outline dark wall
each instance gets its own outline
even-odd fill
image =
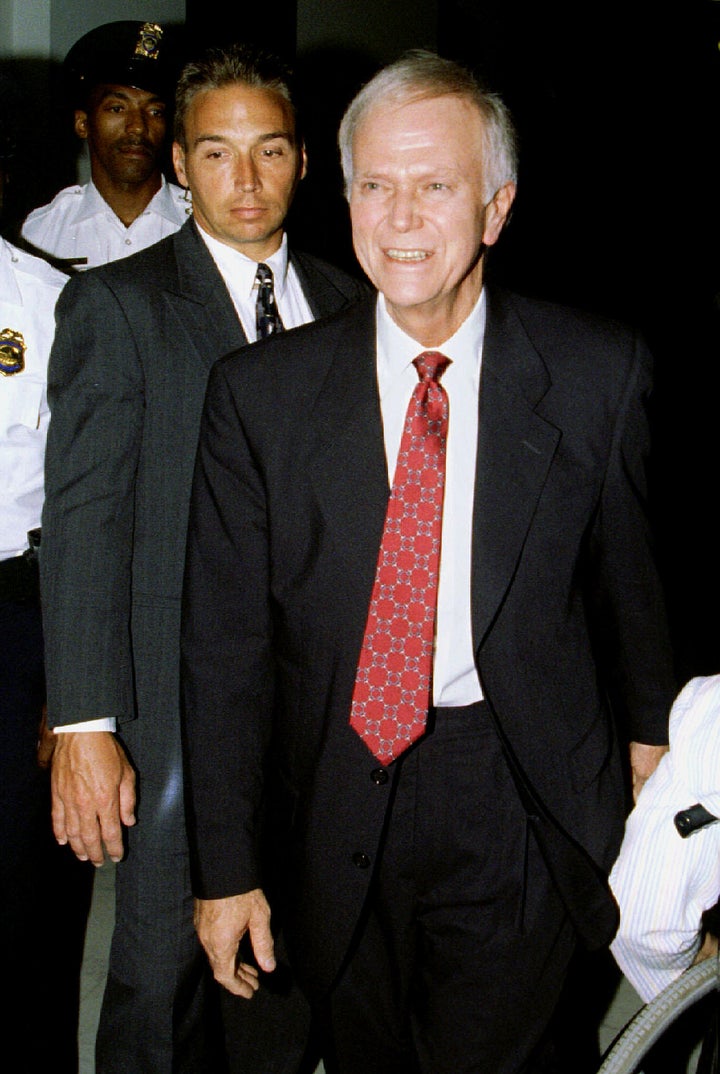
[[[238,41],[257,44],[267,48],[289,60],[294,57],[296,33],[296,0],[274,0],[271,7],[262,3],[252,4],[228,4],[227,0],[186,0],[186,25],[188,32],[188,40],[193,50],[198,50],[207,46],[223,45]]]
[[[521,181],[514,221],[502,251],[503,269],[517,284],[625,313],[657,312],[657,291],[670,283],[692,293],[705,284],[720,238],[718,195],[718,161],[720,154],[720,5],[714,0],[671,0],[665,5],[613,0],[588,5],[551,0],[541,5],[508,0],[448,0],[441,14],[440,49],[470,64],[505,96],[515,115],[521,138]],[[716,265],[711,283],[717,285],[720,275]]]
[[[541,5],[507,0],[448,0],[441,15],[440,50],[470,64],[501,92],[512,107],[520,131],[521,161],[519,192],[514,216],[490,267],[493,276],[518,289],[636,321],[646,333],[656,358],[654,490],[661,560],[666,578],[681,675],[720,672],[720,569],[715,527],[715,493],[718,483],[718,410],[720,371],[720,4],[711,0],[671,0],[665,5],[613,0],[596,5],[550,1]]]
[[[0,123],[10,135],[13,147],[11,159],[7,163],[9,177],[0,225],[1,234],[16,240],[20,224],[29,210],[47,201],[58,189],[75,181],[75,163],[77,155],[77,142],[70,128],[71,114],[62,104],[59,64],[47,60],[2,58],[0,62]]]

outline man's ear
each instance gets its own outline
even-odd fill
[[[307,173],[307,152],[304,142],[300,148],[300,162],[299,167],[298,180],[304,179]]]
[[[181,186],[188,188],[187,178],[185,168],[185,152],[182,146],[176,140],[172,144],[172,159],[175,172],[178,182]]]
[[[86,111],[77,109],[74,114],[74,129],[77,136],[82,139],[87,139],[88,135],[88,127],[87,125],[88,115]]]
[[[509,218],[516,192],[516,183],[508,182],[497,191],[486,208],[486,216],[482,242],[486,246],[492,246],[497,242],[503,229]]]

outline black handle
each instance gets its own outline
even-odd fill
[[[674,823],[677,830],[681,837],[685,838],[694,832],[704,827],[717,821],[719,819],[699,804],[695,804],[687,809],[681,811],[676,814],[674,818]]]

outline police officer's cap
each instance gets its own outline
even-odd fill
[[[180,66],[176,41],[169,30],[156,23],[127,20],[110,22],[94,28],[77,41],[68,52],[63,65],[66,86],[74,106],[81,107],[85,104],[89,93],[94,86],[104,83],[130,86],[156,94],[165,100],[171,97]]]

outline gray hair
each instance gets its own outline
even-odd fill
[[[227,48],[209,48],[198,60],[187,63],[181,73],[175,92],[174,139],[185,149],[185,121],[190,104],[196,95],[204,91],[219,89],[229,85],[238,84],[274,91],[289,103],[296,125],[298,121],[292,97],[290,85],[292,76],[290,70],[274,55],[238,43]],[[300,142],[300,135],[296,128],[296,143]]]
[[[369,112],[379,104],[399,106],[414,101],[449,95],[454,95],[466,100],[477,108],[482,120],[482,128],[485,198],[488,202],[505,183],[517,181],[517,136],[509,110],[499,96],[484,89],[470,71],[453,61],[424,50],[410,50],[395,62],[383,68],[361,88],[346,110],[340,126],[338,140],[346,193],[349,198],[353,174],[353,141],[358,128]]]

